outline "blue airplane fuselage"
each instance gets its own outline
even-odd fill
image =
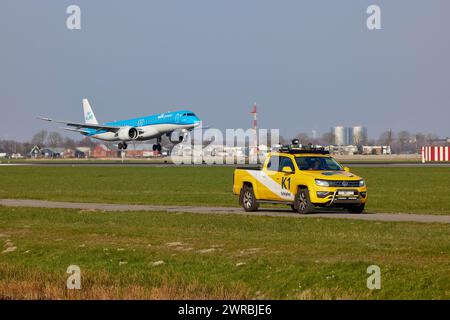
[[[120,133],[115,133],[104,130],[90,129],[86,128],[84,135],[95,138],[107,141],[146,140],[152,139],[172,132],[176,130],[188,130],[192,129],[200,124],[200,120],[191,110],[182,110],[174,112],[168,112],[144,117],[140,117],[126,120],[122,120],[104,123],[105,126],[121,127],[121,130],[127,130],[131,128],[136,128],[140,134],[136,139],[124,139],[125,136]]]

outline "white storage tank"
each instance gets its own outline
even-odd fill
[[[347,144],[347,131],[345,127],[341,126],[335,126],[332,131],[334,135],[335,141],[335,145],[341,146]]]
[[[361,126],[355,126],[352,128],[352,136],[351,143],[354,145],[361,145],[365,143],[367,139],[367,130],[365,127]]]

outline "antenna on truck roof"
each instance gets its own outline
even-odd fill
[[[323,147],[319,147],[315,146],[310,143],[308,145],[304,146],[300,144],[298,139],[293,139],[290,145],[283,145],[279,150],[279,152],[282,152],[292,154],[321,154],[326,155],[324,154],[329,154],[329,151],[324,149]]]

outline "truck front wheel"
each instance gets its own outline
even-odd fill
[[[249,212],[252,211],[257,211],[259,207],[259,205],[256,200],[252,187],[247,185],[243,187],[241,194],[241,201],[240,201],[245,211]]]
[[[296,208],[297,212],[301,214],[306,214],[312,212],[314,209],[314,205],[311,203],[309,195],[309,190],[306,188],[299,188],[297,193],[295,197],[294,208]]]
[[[348,212],[351,213],[363,213],[365,206],[365,204],[360,204],[362,205],[356,205],[347,207]]]

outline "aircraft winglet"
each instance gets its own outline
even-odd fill
[[[48,121],[54,121],[52,119],[44,117],[38,117],[39,120]]]

